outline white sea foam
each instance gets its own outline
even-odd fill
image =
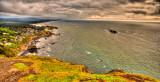
[[[86,51],[87,54],[92,54],[92,52]]]

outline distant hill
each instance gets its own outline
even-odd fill
[[[15,22],[28,23],[37,23],[51,21],[58,21],[62,19],[52,19],[40,18],[26,17],[19,18],[15,17],[10,18],[0,17],[0,21],[4,21]]]

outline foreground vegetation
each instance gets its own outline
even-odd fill
[[[135,74],[129,74],[122,70],[113,70],[111,71],[107,74],[91,74],[87,67],[86,67],[82,65],[74,65],[72,64],[59,61],[56,59],[48,58],[48,57],[30,56],[21,56],[23,57],[18,57],[10,58],[8,59],[13,62],[13,60],[18,62],[11,64],[12,69],[11,67],[9,70],[14,69],[14,74],[18,73],[17,77],[16,77],[18,82],[79,82],[83,81],[88,82],[157,82],[159,81],[148,76]],[[4,58],[4,60],[7,60],[8,58]],[[15,75],[12,77],[17,76]],[[1,60],[3,60],[2,58]],[[16,71],[15,69],[16,67]],[[1,74],[0,76],[1,78]]]

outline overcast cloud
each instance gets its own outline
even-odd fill
[[[160,0],[0,0],[0,15],[3,16],[17,16],[15,17],[24,16],[43,17],[55,18],[70,19],[160,19]]]

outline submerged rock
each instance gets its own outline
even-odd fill
[[[119,32],[114,30],[108,29],[110,33],[115,34],[116,34],[118,33]]]
[[[54,35],[58,36],[62,35],[59,33],[53,33]]]
[[[46,47],[41,47],[44,48]]]
[[[52,44],[50,45],[56,44],[54,42],[49,44]]]
[[[47,26],[43,29],[46,31],[49,31],[54,29],[58,29],[58,27],[52,26]]]

